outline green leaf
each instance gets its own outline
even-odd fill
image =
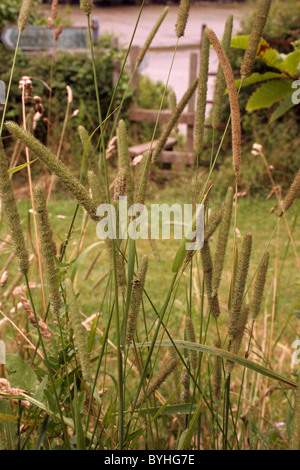
[[[292,76],[299,76],[300,72],[300,50],[296,50],[296,51],[291,52],[284,60],[281,66],[283,70]]]
[[[277,78],[286,78],[286,77],[283,73],[273,72],[267,72],[263,74],[258,73],[254,73],[243,81],[242,88],[250,85],[258,83]],[[239,89],[241,80],[239,79],[235,81],[237,89]],[[228,90],[226,90],[226,95],[228,92]]]
[[[26,362],[20,357],[16,355],[12,354],[7,354],[6,359],[6,370],[8,375],[8,379],[12,387],[22,389],[28,392],[34,393],[36,387],[37,381],[37,377],[35,373],[28,362]]]
[[[8,170],[8,173],[11,175],[17,172],[18,172],[24,168],[30,165],[36,161],[38,159],[35,159],[31,161],[27,163],[27,162],[16,167],[12,168]]]
[[[34,398],[39,401],[42,401],[44,396],[44,392],[47,386],[48,378],[47,374],[43,379],[41,383],[39,385],[34,395]]]
[[[162,411],[160,407],[156,407],[142,408],[140,410],[141,413],[154,415],[158,413],[158,411],[161,416],[172,415],[176,415],[181,414],[183,415],[188,414],[194,411],[195,409],[195,405],[192,405],[188,403],[183,403],[185,404],[180,404],[170,405],[165,408]]]
[[[174,340],[173,342],[166,340],[155,343],[155,346],[174,346],[174,343],[177,348],[184,348],[218,356],[241,365],[258,373],[268,377],[272,379],[283,383],[291,387],[297,387],[296,383],[256,363],[228,351],[220,349],[206,345],[179,340]],[[142,347],[147,347],[151,345],[150,341],[143,343],[138,343],[134,346],[141,348]]]
[[[272,123],[283,115],[295,106],[297,106],[292,102],[291,97],[292,95],[289,96],[284,99],[284,100],[276,109],[272,114],[270,121]]]
[[[282,99],[286,97],[291,94],[292,80],[272,80],[271,81],[263,84],[252,94],[246,106],[246,110],[251,111],[264,108],[268,108]]]
[[[236,48],[246,50],[248,45],[250,36],[248,35],[239,35],[231,38],[231,46],[229,47]]]
[[[256,57],[262,59],[267,65],[271,67],[276,68],[282,71],[283,60],[277,50],[273,49],[265,39],[261,38]],[[231,47],[246,50],[249,40],[250,36],[245,36],[237,36],[232,38],[231,43]]]

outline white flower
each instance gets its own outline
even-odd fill
[[[262,145],[258,143],[254,143],[252,149],[257,151],[260,152],[262,151],[263,147]]]

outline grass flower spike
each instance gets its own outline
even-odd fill
[[[37,221],[40,240],[40,245],[43,258],[43,262],[47,286],[48,288],[50,302],[52,309],[54,315],[58,318],[61,304],[61,300],[57,275],[58,275],[55,257],[56,249],[53,238],[52,229],[49,222],[45,198],[42,190],[38,185],[35,189],[34,194],[35,209],[37,214]]]
[[[17,22],[20,31],[23,31],[27,24],[29,19],[32,7],[33,1],[34,0],[23,0],[21,6],[18,19],[18,24]]]
[[[77,348],[83,377],[86,383],[91,383],[91,376],[89,356],[87,348],[87,336],[86,331],[83,325],[80,313],[77,302],[75,293],[73,289],[72,282],[70,279],[65,279],[66,300],[72,324],[74,331],[75,337],[74,341]]]
[[[272,0],[259,0],[257,12],[252,29],[248,45],[243,60],[241,68],[241,75],[243,79],[250,75],[252,69],[255,61],[257,52],[269,12],[271,6]]]
[[[55,155],[38,140],[15,123],[7,121],[6,126],[10,133],[16,138],[22,141],[32,152],[36,157],[40,158],[50,171],[57,175],[66,187],[73,195],[80,205],[81,203],[92,219],[97,220],[96,213],[96,207],[95,205],[89,196],[88,191],[81,185],[77,179],[61,161],[57,159]]]
[[[15,253],[18,259],[19,269],[23,274],[27,274],[29,267],[29,258],[26,246],[19,216],[11,182],[8,172],[8,167],[5,153],[1,139],[0,141],[0,195],[4,212],[5,212],[7,222],[13,245]]]
[[[93,0],[80,0],[80,8],[83,12],[84,14],[89,15],[92,13],[93,7]]]
[[[225,78],[227,85],[228,90],[231,113],[232,127],[232,139],[233,161],[234,170],[236,175],[239,173],[241,164],[241,120],[238,96],[233,71],[228,58],[223,48],[215,34],[211,29],[207,29],[207,34],[218,56],[220,63],[222,67]]]
[[[184,34],[189,14],[190,4],[191,4],[191,0],[181,0],[178,12],[177,21],[175,28],[176,34],[178,38],[182,37]]]
[[[195,127],[194,146],[194,150],[197,155],[199,155],[203,147],[204,127],[205,121],[205,117],[207,94],[208,85],[207,84],[208,79],[209,59],[209,49],[210,45],[209,40],[207,36],[206,31],[204,31],[201,44],[201,52],[200,65],[198,87],[197,105],[195,117]]]
[[[244,292],[248,273],[249,266],[252,247],[252,235],[248,232],[245,236],[243,242],[241,252],[234,284],[233,295],[231,306],[229,314],[228,327],[228,333],[230,341],[233,341],[237,336],[239,332],[239,318],[242,307],[243,299]]]

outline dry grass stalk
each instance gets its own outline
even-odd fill
[[[20,286],[14,290],[14,294],[19,296],[20,299],[23,307],[28,316],[28,319],[32,325],[36,328],[37,328],[36,319],[31,305],[25,293],[26,287],[24,286]],[[42,319],[38,318],[38,325],[40,332],[42,336],[43,337],[49,341],[50,337],[52,336],[52,332],[50,331],[48,327]]]
[[[207,29],[207,34],[218,56],[225,78],[227,85],[231,112],[232,128],[232,139],[233,161],[234,170],[236,175],[239,173],[241,164],[241,121],[239,103],[237,91],[233,71],[228,58],[223,48],[213,30]]]
[[[215,85],[212,112],[212,125],[214,129],[217,129],[221,123],[222,105],[226,88],[226,83],[223,71],[221,64],[219,64],[218,69]],[[223,36],[222,41],[222,45],[226,55],[228,55],[230,48],[232,32],[233,24],[233,16],[229,15],[226,22]]]

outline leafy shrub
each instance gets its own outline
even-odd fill
[[[51,143],[53,147],[57,147],[65,114],[67,102],[67,95],[66,86],[70,85],[73,95],[73,101],[70,113],[79,108],[78,115],[68,121],[67,131],[64,151],[71,154],[74,162],[74,156],[80,157],[81,153],[78,139],[67,139],[68,134],[77,135],[77,126],[82,123],[90,132],[98,126],[98,117],[93,84],[93,72],[88,55],[81,53],[73,53],[58,51],[55,58],[53,75],[51,109],[52,126],[51,131]],[[49,55],[33,56],[23,53],[19,53],[15,70],[15,79],[12,86],[9,109],[6,115],[7,119],[21,121],[21,94],[17,84],[23,75],[32,77],[33,87],[32,96],[39,95],[42,99],[42,103],[45,109],[43,117],[48,117],[48,90],[37,77],[48,84],[50,75],[51,62]],[[96,54],[96,65],[103,118],[106,114],[113,94],[113,78],[115,61],[122,57],[122,53],[111,48],[104,51],[98,50]],[[0,66],[0,76],[7,83],[9,78],[10,68],[12,61],[12,53],[1,48],[0,52],[2,59]],[[112,111],[120,104],[123,92],[128,80],[127,72],[121,80],[119,91],[116,93]],[[37,128],[38,137],[45,141],[47,132],[46,124],[41,118]],[[128,106],[130,102],[130,92],[124,106],[123,116],[126,116]],[[34,103],[28,103],[27,112]]]
[[[5,26],[9,24],[16,24],[22,0],[1,0],[0,7],[0,31]],[[41,16],[37,12],[38,0],[34,0],[34,4],[32,10],[29,20],[29,24],[34,22]]]
[[[287,187],[291,182],[295,173],[299,169],[300,159],[298,150],[300,143],[298,130],[300,116],[298,105],[273,123],[269,122],[273,112],[278,107],[278,103],[266,109],[262,109],[252,112],[246,110],[248,101],[253,92],[262,84],[253,84],[242,89],[239,98],[242,118],[243,146],[243,169],[240,175],[239,184],[242,189],[250,188],[260,192],[270,187],[270,180],[263,162],[251,154],[252,145],[257,142],[263,145],[268,161],[274,168],[273,175],[277,183],[281,184],[283,188]],[[280,44],[281,41],[293,41],[299,36],[299,22],[300,2],[278,0],[274,2],[265,28],[264,37],[267,41],[281,40],[274,46],[279,52],[287,54],[294,50],[292,45]],[[230,137],[229,132],[220,157],[223,173],[219,175],[218,183],[226,188],[230,180],[226,178],[226,167],[230,168]],[[239,35],[249,35],[256,9],[252,1],[252,14],[246,13],[242,20]],[[230,61],[235,72],[239,73],[244,51],[240,49],[230,48]],[[268,67],[264,61],[257,59],[253,69],[253,73],[279,72],[278,70]],[[227,97],[225,98],[223,109],[223,122],[227,122],[229,110]],[[222,135],[222,131],[216,131],[214,140],[219,141]],[[212,135],[211,130],[207,134],[207,141],[211,143]],[[209,160],[209,151],[202,157]]]

